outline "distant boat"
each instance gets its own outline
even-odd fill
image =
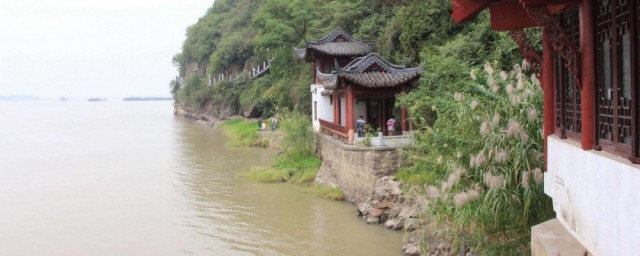
[[[95,102],[106,101],[106,98],[89,98],[88,101],[91,102]]]
[[[66,97],[60,97],[60,101],[68,101],[68,98]]]

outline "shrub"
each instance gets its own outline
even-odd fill
[[[479,251],[485,253],[501,253],[501,249],[510,250],[516,248],[528,251],[529,232],[531,226],[552,217],[551,201],[544,196],[542,180],[544,164],[543,160],[542,117],[542,94],[539,82],[529,77],[520,65],[515,65],[511,71],[493,70],[496,65],[487,63],[482,70],[471,70],[468,86],[433,102],[432,110],[437,117],[431,126],[417,132],[417,142],[415,147],[409,151],[409,158],[413,160],[413,167],[401,170],[397,176],[409,184],[426,184],[427,190],[436,191],[439,196],[431,208],[437,220],[452,224],[457,237],[466,240]]]

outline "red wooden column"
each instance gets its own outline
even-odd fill
[[[595,70],[594,29],[593,4],[593,0],[583,0],[580,6],[580,39],[582,59],[581,66],[581,81],[582,79],[581,102],[582,124],[581,139],[582,149],[587,150],[592,149],[595,143]]]
[[[334,120],[332,121],[336,124],[338,124],[340,123],[340,119],[339,115],[340,107],[339,105],[340,99],[337,89],[334,89],[333,96],[333,114]]]
[[[341,97],[339,92],[337,92],[336,96],[337,94],[336,116],[337,119],[336,124],[342,125],[342,121],[341,116],[342,116],[341,109]]]
[[[346,126],[348,134],[348,143],[353,143],[354,135],[354,107],[355,103],[354,98],[353,86],[350,85],[346,87],[346,119],[345,117],[346,123],[345,127]]]
[[[555,89],[554,72],[553,49],[548,39],[548,35],[545,28],[543,35],[543,53],[542,82],[543,90],[543,113],[544,117],[543,126],[545,159],[548,159],[547,151],[548,141],[548,136],[554,133],[555,129]],[[546,166],[548,161],[545,161],[545,168]]]

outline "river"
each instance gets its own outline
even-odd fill
[[[273,161],[274,151],[253,148],[231,148],[225,146],[226,137],[217,129],[198,125],[191,120],[173,116],[171,102],[124,102],[40,101],[0,102],[0,255],[368,255],[401,255],[402,233],[387,230],[378,225],[366,225],[356,217],[354,205],[322,199],[303,192],[303,186],[284,184],[261,184],[239,178],[239,174],[255,166],[265,166]]]

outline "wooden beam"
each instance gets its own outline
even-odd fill
[[[580,65],[580,52],[577,46],[571,41],[569,39],[566,32],[545,6],[525,6],[525,9],[531,18],[540,26],[545,29],[548,36],[546,40],[550,41],[554,51],[558,53],[564,61],[564,63],[573,79],[575,80],[579,87],[581,86]],[[518,0],[524,2],[527,0]]]
[[[533,44],[529,41],[525,32],[523,29],[517,29],[515,30],[510,30],[509,34],[512,38],[519,46],[519,52],[524,56],[526,61],[530,64],[534,73],[539,80],[541,80],[542,68],[542,63],[543,61],[539,54],[537,53]]]
[[[523,5],[516,1],[507,1],[505,2],[500,2],[489,5],[491,22],[491,26],[493,30],[502,31],[507,31],[511,30],[527,28],[532,27],[537,27],[537,23],[535,23],[527,13]]]
[[[582,2],[582,0],[520,0],[523,4],[530,5],[539,5],[537,6],[543,5],[547,6],[547,5],[551,6],[552,5],[563,5],[578,4]]]
[[[543,125],[544,146],[545,164],[545,170],[548,162],[547,146],[548,148],[548,136],[553,134],[555,131],[555,82],[553,50],[551,43],[548,39],[547,31],[543,29],[543,59],[542,78],[541,82],[543,87],[543,118],[544,116]]]
[[[491,0],[452,0],[452,11],[453,9],[452,17],[457,23],[461,23],[469,20],[473,18],[480,12],[486,8],[489,4]]]

